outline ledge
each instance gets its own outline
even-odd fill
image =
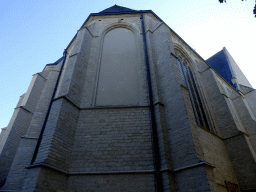
[[[77,53],[73,54],[68,57],[70,58],[74,56],[79,54]]]
[[[34,113],[30,111],[29,110],[22,106],[17,106],[19,107],[13,108],[16,109],[20,108],[32,114]]]
[[[133,170],[131,171],[113,171],[97,172],[70,172],[69,175],[108,175],[112,174],[110,175],[117,174],[152,174],[156,172],[153,170]]]
[[[151,170],[140,170],[122,171],[111,171],[93,172],[68,172],[58,168],[42,163],[37,163],[39,164],[34,164],[27,167],[25,168],[30,169],[39,167],[43,167],[51,169],[66,175],[105,175],[122,174],[152,174],[156,172],[157,171]]]
[[[154,170],[140,170],[122,171],[110,171],[92,172],[71,172],[65,171],[61,169],[57,168],[53,166],[42,163],[37,163],[39,164],[33,164],[25,168],[30,169],[39,167],[43,167],[48,168],[61,173],[69,176],[76,175],[106,175],[123,174],[153,174],[158,173]],[[203,161],[201,161],[201,162],[194,164],[182,167],[172,170],[168,169],[164,169],[160,170],[161,173],[166,172],[170,172],[170,173],[182,171],[188,169],[194,168],[200,166],[209,166],[213,168],[215,168],[213,165],[207,162]]]
[[[205,131],[213,135],[214,136],[219,138],[220,139],[224,139],[222,138],[218,135],[218,134],[213,132],[206,128],[198,124],[195,125],[199,128],[200,128]],[[215,130],[217,133],[216,129],[215,127]]]
[[[180,84],[180,87],[184,88],[185,90],[189,91],[189,90],[184,84]]]
[[[89,31],[88,26],[85,27],[81,29],[85,29],[90,33],[91,37],[94,37],[90,30]]]
[[[82,109],[73,102],[65,96],[61,96],[59,97],[58,97],[54,99],[53,98],[53,102],[61,99],[64,99],[70,103],[79,110]]]
[[[212,69],[209,67],[201,71],[198,71],[200,74],[208,70],[208,69]]]
[[[38,137],[32,137],[24,135],[25,136],[21,136],[21,138],[28,139],[33,139],[38,140]]]
[[[48,165],[43,163],[39,163],[37,164],[33,164],[25,168],[30,169],[40,167],[44,167],[54,170],[63,174],[69,175],[68,174],[68,172],[61,169],[57,168],[53,166]]]
[[[44,79],[46,81],[48,80],[39,73],[35,73],[35,74],[31,76],[37,75]]]
[[[213,168],[215,168],[213,165],[207,162],[203,161],[200,162],[195,164],[193,164],[186,166],[174,169],[173,172],[177,172],[182,171],[188,169],[194,168],[200,166],[209,166]]]
[[[137,106],[129,105],[131,106],[126,105],[128,106],[98,106],[97,108],[97,106],[89,108],[79,108],[82,110],[90,110],[105,109],[115,109],[130,108],[147,108],[151,106]]]
[[[244,135],[248,137],[250,136],[245,132],[239,131],[239,133],[226,138],[223,138],[223,140],[225,140],[233,138],[241,135]]]
[[[157,102],[152,105],[154,106],[159,105],[164,106],[164,104],[160,102]]]
[[[177,59],[179,58],[174,54],[176,53],[171,52],[170,54]]]

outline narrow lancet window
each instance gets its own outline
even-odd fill
[[[196,80],[190,67],[187,61],[180,56],[179,57],[178,62],[179,68],[181,75],[183,83],[188,89],[189,93],[190,100],[195,118],[197,124],[213,132],[215,132],[212,125],[211,126],[210,117],[206,109],[205,103],[204,102],[202,98],[202,94],[201,94],[196,82]]]

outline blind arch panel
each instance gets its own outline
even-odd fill
[[[135,34],[131,30],[124,28],[114,28],[107,33],[104,38],[103,42],[99,75],[97,91],[96,98],[96,106],[121,105],[135,105],[139,103],[139,93],[138,72],[137,45],[136,47]]]

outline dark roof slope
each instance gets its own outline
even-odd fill
[[[53,63],[46,64],[46,65],[43,70],[47,67],[46,66],[56,65],[64,59],[64,56],[62,56],[62,57]]]
[[[236,89],[236,84],[233,84],[231,80],[233,77],[230,66],[228,62],[228,59],[224,52],[224,49],[223,49],[205,61],[209,64],[209,65],[221,75],[230,85]]]
[[[56,65],[64,59],[64,56],[62,56],[62,57],[53,63],[47,64],[45,65],[47,66],[52,65]]]
[[[108,8],[103,10],[104,11],[98,12],[101,13],[112,13],[127,12],[138,12],[135,10],[124,7],[116,5],[115,5],[113,6],[112,6]]]

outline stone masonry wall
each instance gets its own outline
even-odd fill
[[[44,73],[41,78],[47,80],[41,96],[37,103],[32,98],[28,98],[29,109],[35,109],[34,115],[27,115],[23,117],[32,119],[26,134],[22,138],[12,165],[3,190],[36,191],[62,191],[156,191],[156,187],[153,144],[146,74],[144,49],[140,14],[124,14],[122,15],[92,16],[82,29],[78,31],[76,38],[72,45],[68,50],[68,55],[60,81],[57,93],[54,100],[35,162],[30,164],[45,117],[59,71],[61,63],[51,70],[48,77]],[[254,145],[250,145],[254,138],[250,138],[242,131],[247,130],[249,134],[253,133],[254,121],[248,120],[249,116],[246,111],[246,107],[240,98],[234,99],[220,92],[220,87],[217,83],[219,77],[204,63],[192,63],[199,58],[187,45],[182,45],[181,39],[173,41],[174,36],[167,25],[157,19],[151,14],[144,14],[145,25],[153,92],[159,149],[164,191],[180,192],[187,191],[217,191],[226,192],[226,185],[225,181],[239,184],[243,190],[255,189],[255,160],[251,151]],[[138,104],[118,106],[96,106],[95,101],[97,90],[101,60],[101,53],[104,37],[107,31],[121,26],[134,32],[138,53],[139,95]],[[187,57],[191,57],[191,62],[195,73],[201,83],[198,84],[209,105],[208,110],[216,132],[212,133],[204,128],[196,125],[188,89],[183,84],[174,49],[174,42],[177,48],[188,50]],[[236,117],[242,120],[241,127],[239,127],[232,110],[236,108]],[[22,114],[26,111],[20,108],[16,112]],[[17,120],[25,115],[19,115]],[[200,73],[195,72],[199,68]]]
[[[2,151],[0,158],[0,180],[2,180],[6,178],[8,174],[10,168],[12,164],[13,159],[16,153],[18,146],[20,142],[21,135],[25,134],[31,120],[33,114],[29,113],[29,112],[24,110],[24,109],[19,108],[17,111],[17,115],[16,117],[10,133],[9,134]]]
[[[205,61],[197,62],[198,57],[194,53],[190,51],[187,52],[188,47],[181,42],[180,40],[173,36],[174,42],[176,42],[176,47],[181,51],[185,52],[187,58],[189,57],[191,68],[193,68],[195,73],[195,78],[200,82],[196,84],[201,93],[202,100],[204,100],[205,104],[205,110],[209,112],[210,116],[209,123],[212,122],[214,129],[212,133],[208,130],[204,128],[197,126],[193,116],[193,112],[189,113],[192,132],[196,153],[200,161],[208,163],[211,166],[207,166],[202,167],[200,175],[204,175],[207,176],[208,184],[204,186],[212,191],[221,191],[226,192],[226,185],[225,180],[234,183],[238,183],[227,150],[223,140],[217,134],[221,135],[221,131],[218,128],[218,123],[215,118],[217,115],[219,120],[224,117],[219,117],[221,113],[213,113],[213,112],[217,106],[213,97],[216,92],[210,93],[209,89],[211,88],[210,82],[216,86],[216,80],[208,75],[206,77],[205,73],[210,70],[208,66],[202,62]],[[188,110],[190,101],[186,103]],[[182,171],[176,174],[182,174]],[[225,124],[225,120],[221,123]],[[199,184],[201,179],[197,181]],[[195,63],[192,61],[196,61]],[[203,75],[201,74],[203,71]],[[177,176],[178,178],[181,176]],[[182,83],[182,81],[179,82]],[[217,109],[220,110],[220,108]]]
[[[46,75],[43,71],[41,76],[41,74],[35,74],[32,80],[28,90],[26,94],[25,95],[26,98],[29,98],[29,100],[25,101],[22,99],[21,105],[16,108],[12,118],[8,126],[8,131],[9,133],[6,132],[6,138],[8,135],[8,137],[5,142],[0,156],[0,180],[2,180],[6,178],[12,164],[13,160],[18,148],[21,138],[26,132],[30,124],[34,111],[42,92],[43,88],[44,88],[46,79],[45,79],[44,75],[47,76],[48,74],[47,72]]]
[[[75,141],[72,152],[72,158],[69,170],[69,178],[68,191],[83,191],[92,190],[99,191],[103,189],[106,190],[129,191],[133,190],[144,191],[154,191],[154,179],[153,172],[154,168],[153,164],[152,147],[151,131],[148,107],[144,107],[140,108],[124,108],[100,109],[82,110],[80,113],[76,132]],[[148,185],[148,184],[151,180],[152,185]],[[145,172],[149,172],[146,174],[142,174]]]
[[[75,141],[72,152],[72,158],[69,170],[69,172],[88,172],[129,171],[153,170],[152,144],[149,111],[148,107],[145,108],[128,108],[106,109],[102,109],[82,110],[80,113],[76,132]]]
[[[16,153],[5,184],[3,189],[14,190],[21,190],[22,188],[23,182],[26,176],[27,171],[26,167],[29,166],[33,156],[37,142],[45,117],[47,111],[54,87],[57,77],[59,71],[55,71],[60,67],[56,66],[55,70],[51,70],[50,71],[47,77],[47,81],[45,86],[42,92],[42,95],[39,100],[32,119],[29,125],[27,132],[24,133]]]
[[[252,91],[246,94],[245,97],[254,115],[256,118],[256,104],[255,100],[256,96],[256,90]]]
[[[97,175],[93,175],[69,176],[67,192],[84,192],[91,191],[100,192],[104,191],[127,192],[133,191],[148,192],[155,192],[155,185],[154,176],[151,174],[123,174],[119,173],[121,174],[113,174]]]
[[[202,160],[206,161],[206,162],[211,164],[214,167],[212,169],[208,169],[208,172],[213,172],[212,175],[213,173],[212,185],[215,190],[225,192],[226,190],[226,186],[225,181],[227,181],[233,183],[238,183],[237,179],[236,178],[235,173],[231,164],[231,161],[228,155],[228,151],[226,149],[224,142],[221,138],[214,134],[200,127],[197,127],[194,131],[195,137],[194,135],[194,139],[198,141],[202,151],[203,155]]]
[[[238,124],[235,118],[239,118],[232,110],[232,104],[226,96],[221,94],[220,89],[216,83],[217,75],[209,69],[202,73],[202,75],[205,80],[204,82],[206,90],[207,96],[211,102],[208,104],[211,106],[212,112],[216,118],[214,119],[216,124],[220,131],[220,137],[223,139],[237,179],[240,185],[241,189],[246,190],[255,188],[255,177],[253,169],[255,166],[255,161],[251,152],[250,151],[250,147],[247,142],[247,135],[241,131],[242,127]]]
[[[199,166],[193,167],[193,165],[201,163],[197,156],[191,129],[193,125],[191,120],[194,120],[192,109],[188,95],[188,91],[181,83],[180,73],[178,67],[177,59],[174,53],[174,48],[172,43],[170,30],[164,23],[154,30],[151,38],[152,44],[153,54],[155,57],[154,69],[156,72],[156,79],[158,86],[159,99],[164,107],[164,112],[163,114],[166,124],[167,135],[169,143],[166,147],[169,145],[168,153],[166,153],[166,157],[169,157],[168,166],[172,171],[172,175],[169,179],[170,186],[169,191],[208,191],[209,189],[206,172],[203,166]],[[171,184],[175,181],[175,185]]]

